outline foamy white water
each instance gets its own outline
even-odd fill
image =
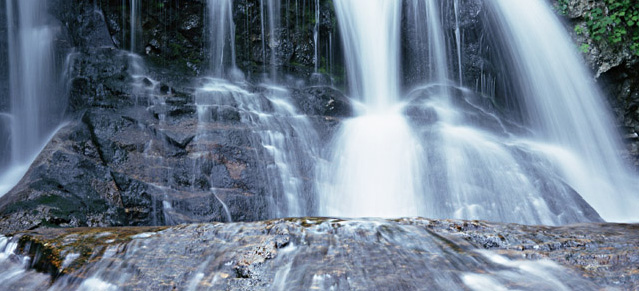
[[[318,169],[319,215],[358,217],[364,216],[391,217],[416,215],[421,214],[419,201],[422,191],[419,179],[421,166],[420,145],[413,135],[412,129],[401,112],[397,103],[400,99],[399,88],[399,44],[401,2],[392,0],[360,1],[343,0],[334,2],[344,42],[351,95],[362,101],[363,106],[358,117],[344,122],[334,140],[328,162],[319,164]]]
[[[422,161],[420,157],[421,147],[418,140],[413,137],[412,130],[403,116],[393,112],[377,114],[368,114],[344,122],[340,130],[334,149],[331,166],[318,176],[329,179],[321,186],[320,214],[330,216],[361,217],[361,216],[380,217],[416,216],[422,213],[420,198],[423,191],[420,181],[413,177],[420,177],[419,173]]]

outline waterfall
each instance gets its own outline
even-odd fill
[[[459,22],[460,22],[459,17],[459,9],[460,9],[459,5],[459,0],[454,0],[455,22],[455,37],[457,48],[458,71],[459,83],[461,85],[463,85],[463,79],[462,58],[462,46],[460,25]]]
[[[280,43],[280,36],[279,31],[281,24],[280,9],[281,11],[281,0],[266,0],[266,8],[264,6],[264,0],[260,0],[261,33],[262,43],[262,58],[264,65],[264,71],[266,74],[267,52],[267,46],[270,53],[270,57],[268,61],[270,64],[268,72],[272,82],[275,82],[277,78],[277,56]],[[266,9],[267,15],[265,17],[264,10]],[[267,21],[265,19],[267,16],[268,26],[266,26]],[[268,33],[268,39],[267,36],[267,31]]]
[[[505,76],[505,82],[514,82],[521,96],[504,96],[522,99],[531,121],[523,126],[507,119],[496,109],[492,97],[455,84],[462,84],[462,33],[460,25],[460,4],[456,1],[453,5],[431,0],[413,0],[407,4],[408,35],[414,62],[405,63],[411,72],[421,72],[409,94],[400,95],[400,57],[399,53],[401,2],[379,0],[374,2],[334,1],[335,7],[343,39],[351,96],[361,102],[356,105],[357,117],[343,122],[332,143],[328,161],[317,168],[320,215],[343,216],[403,216],[420,215],[439,218],[483,219],[534,224],[561,224],[601,220],[599,214],[610,220],[633,219],[631,209],[636,209],[636,194],[629,190],[635,185],[617,156],[614,130],[604,124],[613,124],[603,111],[604,105],[571,47],[568,36],[545,3],[537,1],[489,1],[487,5],[498,20],[486,24],[495,25],[510,45],[491,47],[505,55],[512,55],[510,75]],[[494,82],[482,80],[482,92],[493,91]],[[544,18],[544,25],[538,25],[531,15]],[[458,77],[449,73],[457,71]]]
[[[313,30],[314,51],[314,55],[315,73],[319,73],[318,72],[320,65],[321,59],[320,61],[319,50],[319,39],[320,17],[320,7],[319,0],[315,0],[315,24]]]
[[[533,129],[541,140],[560,146],[576,156],[578,160],[570,160],[567,156],[554,152],[547,152],[561,168],[562,175],[571,186],[607,220],[614,221],[624,220],[633,216],[636,220],[639,207],[638,183],[636,177],[630,176],[619,155],[621,145],[612,118],[606,110],[607,106],[601,93],[593,84],[591,79],[562,25],[544,1],[520,1],[498,0],[489,2],[498,15],[497,20],[502,37],[509,39],[507,43],[515,60],[510,60],[516,82],[521,91],[519,96]]]
[[[250,142],[252,147],[260,148],[257,152],[261,160],[269,161],[262,178],[267,181],[271,205],[270,216],[279,217],[302,216],[312,213],[312,172],[306,164],[317,157],[319,138],[308,117],[298,112],[290,90],[274,83],[278,42],[280,0],[267,0],[266,7],[260,6],[263,58],[266,59],[266,40],[268,35],[271,61],[271,79],[268,83],[258,84],[259,89],[256,93],[248,90],[243,78],[236,78],[241,72],[235,67],[234,36],[231,1],[210,0],[207,4],[210,15],[211,53],[213,78],[203,78],[203,84],[194,95],[198,113],[198,125],[195,140],[200,155],[204,157],[212,155],[210,146],[206,140],[214,139],[216,124],[224,124],[229,121],[238,121],[256,134]],[[229,208],[216,192],[225,190],[218,188],[214,177],[210,177],[211,191],[215,194],[217,199],[224,207],[228,220],[231,220]],[[200,170],[205,161],[195,158],[193,177],[201,175]],[[221,73],[228,69],[232,71],[230,75]],[[230,61],[226,54],[231,51]],[[267,12],[268,22],[263,15]]]
[[[54,38],[59,31],[58,27],[52,26],[47,23],[46,5],[37,0],[17,1],[8,0],[7,6],[10,36],[9,37],[11,110],[14,120],[12,124],[12,158],[15,163],[27,163],[42,146],[43,138],[49,135],[56,125],[51,119],[59,120],[61,113],[55,94],[59,94],[61,88],[57,79],[60,73],[56,66],[56,56],[54,50]]]
[[[329,161],[318,168],[319,182],[320,215],[339,216],[402,216],[419,214],[421,186],[418,179],[421,160],[419,155],[421,147],[413,135],[411,128],[399,109],[399,42],[401,2],[392,0],[345,0],[334,2],[344,43],[351,95],[361,101],[358,117],[344,122],[335,139]]]
[[[137,40],[138,28],[141,28],[140,17],[140,0],[131,0],[130,9],[130,51],[134,53],[137,51]]]
[[[6,0],[6,7],[8,30],[9,88],[10,111],[8,115],[10,131],[10,169],[0,176],[0,195],[10,190],[26,171],[29,165],[40,151],[52,133],[61,121],[66,103],[63,90],[63,81],[59,79],[62,73],[57,64],[58,60],[55,51],[55,39],[60,31],[60,27],[52,22],[47,13],[47,3],[37,0]]]
[[[140,0],[128,0],[130,4],[129,9],[129,34],[129,50],[128,54],[129,66],[129,73],[133,79],[131,85],[133,89],[133,96],[135,100],[135,104],[139,104],[140,99],[145,99],[148,101],[154,98],[149,98],[156,90],[157,81],[151,79],[147,74],[147,70],[146,65],[142,57],[138,53],[137,42],[138,44],[138,35],[142,29],[141,10],[141,5]]]
[[[337,16],[342,33],[346,56],[346,63],[352,96],[361,100],[369,111],[382,111],[395,104],[399,99],[400,86],[399,61],[400,54],[399,45],[401,1],[365,1],[361,0],[351,1],[334,1]]]
[[[269,162],[262,177],[268,185],[267,191],[271,193],[271,216],[279,217],[303,216],[313,212],[311,207],[313,196],[309,191],[312,187],[307,179],[312,178],[312,172],[307,169],[306,163],[312,163],[317,154],[319,139],[308,118],[298,112],[292,104],[292,98],[289,90],[285,88],[266,84],[259,85],[263,93],[252,93],[235,84],[231,84],[224,80],[216,79],[209,79],[195,94],[198,114],[198,128],[194,143],[198,150],[197,154],[203,157],[215,155],[210,140],[215,140],[216,128],[220,126],[228,126],[227,121],[238,121],[256,134],[250,142],[252,148],[258,148],[259,158]],[[194,177],[201,175],[201,168],[208,163],[196,156],[194,164]],[[213,193],[225,190],[218,187],[221,181],[216,181],[214,177],[209,177]],[[224,205],[223,199],[218,198]]]
[[[235,25],[233,21],[232,4],[232,0],[208,0],[207,6],[208,10],[208,26],[210,30],[209,37],[209,45],[210,65],[213,76],[220,78],[225,77],[235,77],[232,75],[239,72],[236,66],[235,39]]]

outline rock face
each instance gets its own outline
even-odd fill
[[[278,208],[284,208],[280,187],[271,175],[275,162],[263,143],[263,132],[286,129],[266,129],[256,116],[260,114],[274,114],[283,119],[296,117],[280,116],[269,97],[268,88],[241,81],[225,95],[201,96],[199,91],[207,82],[208,61],[205,51],[205,1],[164,1],[146,5],[139,19],[141,27],[135,46],[131,46],[129,35],[131,29],[129,8],[120,1],[56,1],[50,5],[51,14],[65,24],[65,41],[75,48],[68,58],[67,79],[69,99],[67,114],[70,120],[54,137],[39,156],[18,186],[0,200],[0,233],[44,226],[78,227],[82,226],[165,225],[184,223],[237,220],[242,221],[260,220],[274,217]],[[312,28],[307,26],[291,35],[282,27],[294,55],[284,51],[276,66],[286,67],[290,81],[288,102],[298,106],[309,118],[312,128],[327,140],[340,118],[351,115],[349,102],[342,92],[329,86],[305,87],[313,67]],[[255,37],[259,22],[257,1],[234,1],[236,23],[248,23],[237,27],[237,34],[250,40]],[[258,72],[262,67],[254,57],[262,53],[241,53],[259,49],[255,44],[248,48],[238,43],[238,63],[245,72]],[[237,101],[233,89],[246,98],[259,100],[260,113]],[[330,18],[324,11],[322,29],[332,29]],[[299,12],[310,11],[311,7],[298,7]],[[6,21],[1,21],[0,30],[4,32]],[[0,52],[7,46],[1,39]],[[303,69],[293,70],[293,62]],[[289,18],[297,11],[288,11]],[[7,121],[0,114],[0,123]]]
[[[633,290],[639,287],[637,247],[639,242],[638,225],[604,224],[587,224],[562,227],[527,226],[470,221],[413,219],[387,220],[348,220],[307,218],[246,223],[188,225],[168,228],[39,229],[17,234],[10,240],[5,239],[0,248],[16,247],[18,254],[32,258],[29,271],[3,261],[3,267],[14,271],[8,286],[17,287],[37,283],[36,289],[50,287],[54,290],[77,287],[92,288],[103,285],[112,288],[167,290],[190,288],[212,290],[258,290],[275,289],[298,290],[320,289],[349,290],[415,289],[478,290],[483,289],[554,290],[563,288],[585,290],[613,288]],[[40,280],[42,273],[50,275],[53,280]],[[16,261],[17,255],[10,255],[10,259]],[[0,279],[8,273],[0,271]]]
[[[236,34],[237,60],[238,64],[250,78],[258,77],[262,74],[271,74],[274,67],[277,74],[291,74],[308,78],[314,71],[316,61],[318,62],[318,71],[322,73],[330,73],[343,79],[344,69],[338,67],[341,51],[333,7],[331,1],[319,1],[320,9],[320,14],[318,26],[319,60],[315,59],[315,47],[313,36],[316,22],[315,17],[315,1],[281,1],[279,9],[274,6],[274,13],[279,14],[282,21],[275,21],[274,29],[270,29],[270,12],[265,10],[264,15],[260,15],[259,5],[263,1],[255,0],[235,0],[234,5],[234,19],[237,30]],[[283,76],[270,76],[281,80]],[[266,27],[263,34],[261,27]]]
[[[564,1],[566,5],[564,10],[567,23],[567,29],[571,34],[576,44],[580,45],[584,44],[588,46],[587,52],[583,53],[584,59],[594,73],[597,81],[603,89],[604,93],[609,97],[609,102],[613,108],[620,131],[624,137],[627,148],[623,156],[639,171],[639,56],[632,53],[627,46],[613,45],[605,41],[595,41],[588,35],[586,14],[594,8],[605,8],[603,2],[580,0]],[[580,34],[575,32],[575,27],[580,27],[584,32]],[[559,1],[554,1],[555,6],[559,5]]]

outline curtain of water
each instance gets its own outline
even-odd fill
[[[208,7],[208,26],[210,31],[209,38],[209,45],[210,65],[213,76],[220,78],[225,77],[230,77],[228,73],[236,69],[235,56],[235,25],[233,21],[232,4],[232,0],[208,0],[207,9]]]
[[[511,61],[513,77],[521,91],[524,107],[537,134],[542,140],[558,145],[571,152],[577,158],[572,160],[566,156],[553,151],[545,152],[559,164],[567,181],[607,220],[624,220],[633,217],[637,219],[639,203],[637,178],[631,177],[619,156],[620,141],[606,108],[603,97],[593,83],[562,25],[544,1],[528,0],[517,1],[503,0],[490,1],[492,8],[496,10],[498,25],[503,37],[509,40],[507,44],[515,60]]]
[[[12,157],[14,163],[27,163],[33,155],[39,151],[45,138],[56,125],[52,120],[59,120],[61,113],[57,104],[56,95],[60,93],[58,78],[59,72],[55,66],[56,58],[53,45],[54,38],[59,31],[58,27],[52,26],[47,23],[46,5],[36,0],[28,0],[14,1],[8,0],[7,5],[9,28],[10,81],[11,109],[14,120],[12,124]]]
[[[398,102],[399,96],[399,46],[401,1],[373,1],[356,0],[352,1],[334,1],[335,8],[340,27],[342,32],[347,70],[350,84],[351,95],[366,104],[368,111],[384,111]]]
[[[141,27],[140,20],[140,0],[131,0],[130,9],[130,51],[136,54],[137,48],[137,35]]]
[[[334,2],[344,43],[351,95],[362,101],[360,116],[344,122],[334,141],[330,161],[318,167],[320,200],[320,214],[334,216],[404,216],[417,215],[420,211],[419,195],[421,188],[419,177],[420,161],[420,145],[415,139],[408,123],[398,110],[399,92],[399,44],[401,2],[392,0],[341,0]]]
[[[270,51],[270,76],[273,82],[277,82],[277,57],[280,44],[280,35],[279,31],[281,24],[281,18],[280,14],[281,8],[281,0],[267,0],[267,6],[269,25],[269,45]]]
[[[319,46],[319,38],[320,16],[320,9],[319,0],[315,0],[315,24],[313,29],[314,51],[314,55],[315,73],[317,73],[320,65]]]
[[[64,112],[65,101],[62,83],[60,79],[61,71],[58,69],[54,41],[61,28],[51,22],[47,10],[48,3],[36,0],[7,0],[6,5],[8,33],[10,116],[10,136],[5,138],[11,139],[10,162],[14,170],[7,171],[7,180],[16,183],[59,123]],[[0,194],[4,194],[11,187],[0,180]],[[24,171],[14,171],[20,168]]]
[[[579,153],[556,144],[526,142],[509,131],[517,129],[506,124],[485,98],[449,82],[450,73],[461,61],[461,31],[459,27],[459,6],[428,0],[409,2],[417,44],[427,48],[414,50],[425,60],[410,64],[430,68],[424,78],[425,86],[417,88],[405,97],[407,106],[402,109],[399,92],[399,34],[400,4],[394,1],[334,1],[343,38],[351,95],[361,101],[358,117],[344,122],[333,143],[329,162],[319,168],[320,214],[340,216],[394,216],[425,215],[430,217],[480,219],[527,223],[559,224],[583,221],[600,221],[599,216],[565,182],[555,168],[566,165],[553,152],[579,162]],[[512,78],[522,81],[521,87],[545,87],[553,84],[543,81],[535,84],[532,76],[516,71]],[[546,39],[529,44],[531,50],[547,41],[551,42],[564,41],[568,38],[545,35]],[[596,176],[583,171],[572,173],[582,179],[594,180]],[[516,58],[524,63],[529,61],[526,51],[520,48],[504,48],[524,52]],[[553,18],[551,12],[541,10],[536,13]],[[411,126],[399,112],[408,114],[412,122]],[[527,23],[528,30],[536,30],[532,23]],[[522,4],[520,11],[533,8]],[[506,29],[510,25],[502,23],[498,26]],[[551,76],[558,72],[545,70]],[[567,66],[581,66],[576,62]]]

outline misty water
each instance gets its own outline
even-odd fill
[[[416,246],[445,257],[447,272],[421,267],[422,276],[433,276],[440,288],[505,290],[517,281],[526,289],[571,289],[592,287],[553,262],[513,260],[491,252],[449,253],[444,245],[431,235],[404,225],[400,226],[377,218],[421,217],[487,220],[510,223],[558,225],[586,222],[639,222],[639,179],[623,162],[619,154],[622,144],[605,101],[561,22],[545,1],[486,0],[487,17],[481,24],[490,27],[490,48],[499,52],[505,79],[483,74],[479,80],[465,80],[462,58],[465,49],[458,1],[412,0],[333,0],[341,39],[330,38],[330,43],[319,45],[320,0],[314,2],[314,72],[317,77],[322,59],[333,61],[332,51],[324,53],[318,48],[342,45],[348,86],[344,90],[352,104],[354,116],[341,121],[328,141],[322,140],[310,117],[300,111],[291,92],[296,88],[274,64],[283,20],[281,0],[259,0],[262,58],[271,60],[259,78],[249,79],[236,64],[234,11],[232,0],[207,0],[206,52],[210,61],[206,73],[197,79],[193,98],[198,118],[193,143],[197,150],[188,181],[204,174],[198,170],[208,157],[215,132],[210,122],[228,118],[229,107],[238,111],[237,121],[256,133],[249,146],[263,149],[261,159],[274,161],[265,168],[270,193],[270,218],[318,216],[356,219],[342,224],[339,233],[328,232],[324,224],[308,230],[309,237],[319,234],[362,241],[362,253],[373,243],[358,231],[382,232],[386,228],[397,230],[384,238],[392,244],[404,247]],[[0,171],[0,197],[12,189],[63,121],[66,103],[65,59],[58,56],[52,42],[61,28],[50,19],[39,0],[6,0],[9,39],[10,110],[0,113],[1,132],[9,132],[0,142]],[[127,256],[145,256],[148,248],[169,243],[151,234],[108,249],[106,253],[123,261],[122,265],[110,265],[110,257],[101,258],[85,270],[86,280],[65,277],[49,288],[59,291],[71,286],[84,290],[114,290],[137,273],[127,267]],[[272,289],[308,288],[329,289],[340,280],[322,276],[321,268],[308,261],[294,267],[286,262],[312,256],[307,249],[291,244],[282,253]],[[142,28],[139,20],[145,1],[127,1],[130,15],[128,52],[136,95],[153,96],[156,82],[147,73],[138,44]],[[0,280],[9,283],[32,279],[36,288],[47,285],[45,276],[28,269],[28,257],[15,255],[16,241],[0,236],[0,262],[11,262],[0,270]],[[214,291],[216,279],[206,265],[228,250],[224,248],[200,257],[201,270],[184,279],[196,290],[208,281]],[[512,112],[504,114],[495,95],[496,82],[505,81],[513,88],[506,96]],[[209,190],[223,206],[227,223],[234,219],[222,198],[224,189],[212,186]],[[162,202],[164,221],[177,221],[168,198]],[[413,59],[402,64],[404,45],[408,47]],[[420,255],[402,253],[402,259],[420,261]],[[144,98],[154,105],[163,103],[162,99]],[[478,266],[486,266],[486,272],[477,272]],[[404,74],[408,71],[420,73],[410,76]],[[317,274],[309,279],[304,272]],[[209,176],[211,186],[217,177]],[[192,188],[196,195],[203,190]]]

